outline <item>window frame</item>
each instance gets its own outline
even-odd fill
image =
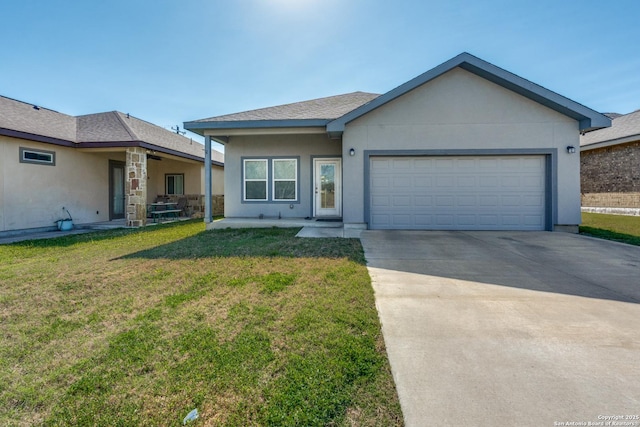
[[[243,202],[269,202],[269,189],[268,185],[269,179],[269,164],[268,159],[264,158],[242,158],[242,198]],[[265,191],[265,199],[251,199],[247,198],[247,191],[246,182],[261,182],[264,181]],[[246,168],[247,162],[263,162],[265,166],[265,178],[246,178]]]
[[[185,195],[185,184],[184,173],[168,173],[166,174],[165,175],[165,194],[168,195]],[[175,190],[175,180],[174,183],[174,191],[173,193],[169,193],[169,188],[168,181],[170,177],[179,177],[177,176],[181,177],[182,181],[182,193],[176,193]]]
[[[298,201],[298,162],[297,158],[273,158],[271,160],[272,176],[270,181],[272,188],[272,202],[287,202],[289,203]],[[289,162],[294,161],[294,179],[286,178],[276,178],[275,174],[276,162]],[[288,199],[280,198],[276,198],[276,182],[290,182],[293,181],[294,185],[294,198]]]
[[[19,147],[19,163],[53,166],[57,165],[56,164],[56,153],[53,151],[38,149],[31,148],[27,147]],[[34,153],[38,155],[43,155],[50,156],[51,160],[49,161],[25,158],[25,153]]]
[[[245,203],[249,204],[254,203],[262,204],[266,203],[277,204],[300,204],[300,185],[299,181],[300,177],[300,156],[241,156],[241,173],[240,184],[242,187],[241,203]],[[246,199],[246,168],[245,166],[247,161],[261,161],[266,163],[266,180],[254,179],[254,181],[265,181],[266,189],[266,199]],[[295,162],[295,179],[274,179],[274,161],[284,161],[286,160]],[[275,199],[275,181],[294,181],[294,198],[290,199]]]

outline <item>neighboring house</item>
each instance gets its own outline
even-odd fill
[[[0,96],[0,232],[26,229],[51,228],[55,221],[67,217],[62,208],[68,209],[76,224],[100,222],[123,218],[130,227],[144,225],[146,221],[146,207],[159,195],[184,195],[204,201],[204,146],[187,138],[126,114],[118,112],[110,112],[74,117],[41,107]],[[215,194],[223,194],[223,153],[214,152],[211,164]]]
[[[611,128],[588,132],[581,137],[581,179],[582,207],[583,211],[632,215],[640,215],[640,110],[624,115],[614,115]]]
[[[590,109],[467,53],[464,53],[380,96],[361,92],[187,122],[185,128],[225,144],[225,217],[342,219],[345,228],[393,229],[498,230],[559,230],[576,231],[581,219],[580,211],[579,142],[579,132],[610,126],[610,119]]]

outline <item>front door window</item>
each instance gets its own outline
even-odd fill
[[[341,159],[316,159],[314,162],[314,186],[315,192],[314,213],[316,217],[341,217]]]

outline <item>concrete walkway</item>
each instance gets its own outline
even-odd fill
[[[640,248],[566,233],[532,232],[438,232],[364,231],[361,236],[374,288],[386,345],[407,426],[542,426],[606,424],[606,417],[621,415],[640,415]]]

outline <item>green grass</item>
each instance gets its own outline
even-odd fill
[[[148,426],[179,425],[190,410],[197,408],[201,417],[190,425],[371,426],[402,425],[402,417],[384,347],[370,283],[359,241],[352,239],[295,239],[296,229],[229,230],[205,232],[202,221],[156,226],[145,230],[118,230],[0,246],[0,425],[46,425]]]
[[[582,219],[583,223],[580,227],[580,233],[601,238],[640,246],[640,217],[634,216],[613,215],[590,213],[582,213]]]

